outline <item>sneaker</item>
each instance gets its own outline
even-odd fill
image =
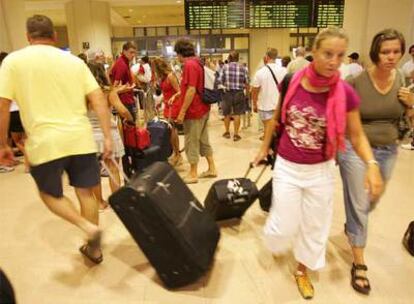
[[[410,150],[414,150],[414,145],[411,143],[407,143],[409,144],[402,144],[401,147],[403,149]]]
[[[297,285],[299,291],[303,298],[307,300],[312,299],[314,296],[314,289],[312,284],[307,274],[299,271],[298,270],[295,274],[295,278]]]

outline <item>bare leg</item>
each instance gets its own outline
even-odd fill
[[[73,205],[71,201],[66,197],[56,198],[40,191],[40,196],[43,201],[50,211],[67,221],[77,226],[87,234],[88,239],[93,238],[99,230],[97,226],[97,220],[93,222],[80,215]]]
[[[86,219],[88,222],[92,223],[97,227],[99,223],[99,205],[95,198],[93,193],[92,188],[75,188],[75,192],[77,196],[80,203],[81,209],[81,213],[82,217]],[[92,248],[88,246],[88,253],[94,257],[99,257],[102,255],[101,251],[100,246]],[[95,234],[87,240],[91,240],[95,238],[96,234]],[[101,233],[99,229],[97,233]]]
[[[210,156],[206,156],[206,157],[208,164],[208,172],[209,172],[213,175],[217,175],[217,171],[215,165],[214,158],[213,160],[213,155],[208,155]]]
[[[108,206],[108,204],[103,198],[102,191],[102,187],[100,182],[99,184],[93,187],[92,189],[95,200],[99,203],[99,209],[103,210],[104,209]]]
[[[225,132],[229,132],[230,124],[230,116],[225,116],[224,118]]]
[[[189,176],[193,178],[196,178],[197,180],[198,174],[197,175],[198,170],[198,165],[197,163],[195,164],[190,164],[190,171]]]
[[[28,159],[24,146],[24,142],[26,138],[25,133],[20,133],[22,132],[17,133],[13,132],[11,134],[12,139],[16,145],[19,150],[23,153],[24,159],[25,173],[29,172],[30,168],[29,170],[30,167]]]
[[[235,115],[234,117],[233,115],[234,122],[233,120],[234,126],[234,135],[238,135],[239,134],[240,124],[240,115]]]
[[[121,183],[120,174],[118,169],[115,165],[111,160],[105,160],[105,164],[106,164],[112,176],[109,180],[110,188],[112,193],[116,192],[120,187]],[[115,159],[115,161],[119,163],[119,159]],[[113,182],[113,177],[116,180],[114,181]]]

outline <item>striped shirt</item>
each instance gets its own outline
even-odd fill
[[[226,90],[242,90],[246,87],[244,86],[249,83],[248,74],[247,69],[243,66],[236,62],[230,62],[222,68],[219,74],[219,83],[224,86]]]

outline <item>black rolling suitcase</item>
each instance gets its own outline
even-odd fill
[[[259,194],[259,203],[262,210],[266,212],[269,212],[271,204],[272,198],[272,186],[273,180],[271,179],[260,189]]]
[[[160,278],[167,287],[172,288],[180,287],[194,282],[207,271],[213,259],[220,235],[219,230],[211,215],[206,212],[187,186],[170,165],[164,162],[156,162],[145,169],[142,173],[131,180],[128,185],[110,196],[109,202],[113,209],[124,224],[157,272]]]
[[[247,178],[248,175],[253,166],[249,165],[247,172],[243,178],[227,179],[216,181],[211,187],[205,200],[204,205],[207,211],[212,214],[213,217],[216,221],[234,218],[241,218],[248,209],[258,197],[259,193],[256,184],[266,168],[266,166],[264,166],[259,175],[254,182]]]
[[[162,161],[165,160],[161,158],[161,150],[159,146],[153,145],[143,150],[137,150],[139,149],[125,147],[125,154],[122,158],[123,170],[126,175],[130,178],[134,175],[142,172],[145,168],[154,163],[158,161]]]

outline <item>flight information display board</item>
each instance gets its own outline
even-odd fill
[[[284,28],[307,27],[311,27],[312,15],[312,1],[306,0],[255,0],[248,1],[246,13],[247,17],[247,27],[252,28]]]
[[[215,29],[238,28],[285,28],[312,27],[343,26],[344,4],[345,0],[209,0],[185,0],[185,20],[187,29]]]
[[[344,0],[314,0],[314,19],[312,25],[314,27],[321,27],[336,26],[341,27],[343,26],[344,4]]]
[[[220,1],[213,0],[209,1],[203,0],[204,1],[196,0],[187,0],[185,3],[185,21],[187,29],[209,29],[242,28],[246,27],[245,22],[244,0],[218,0]]]

